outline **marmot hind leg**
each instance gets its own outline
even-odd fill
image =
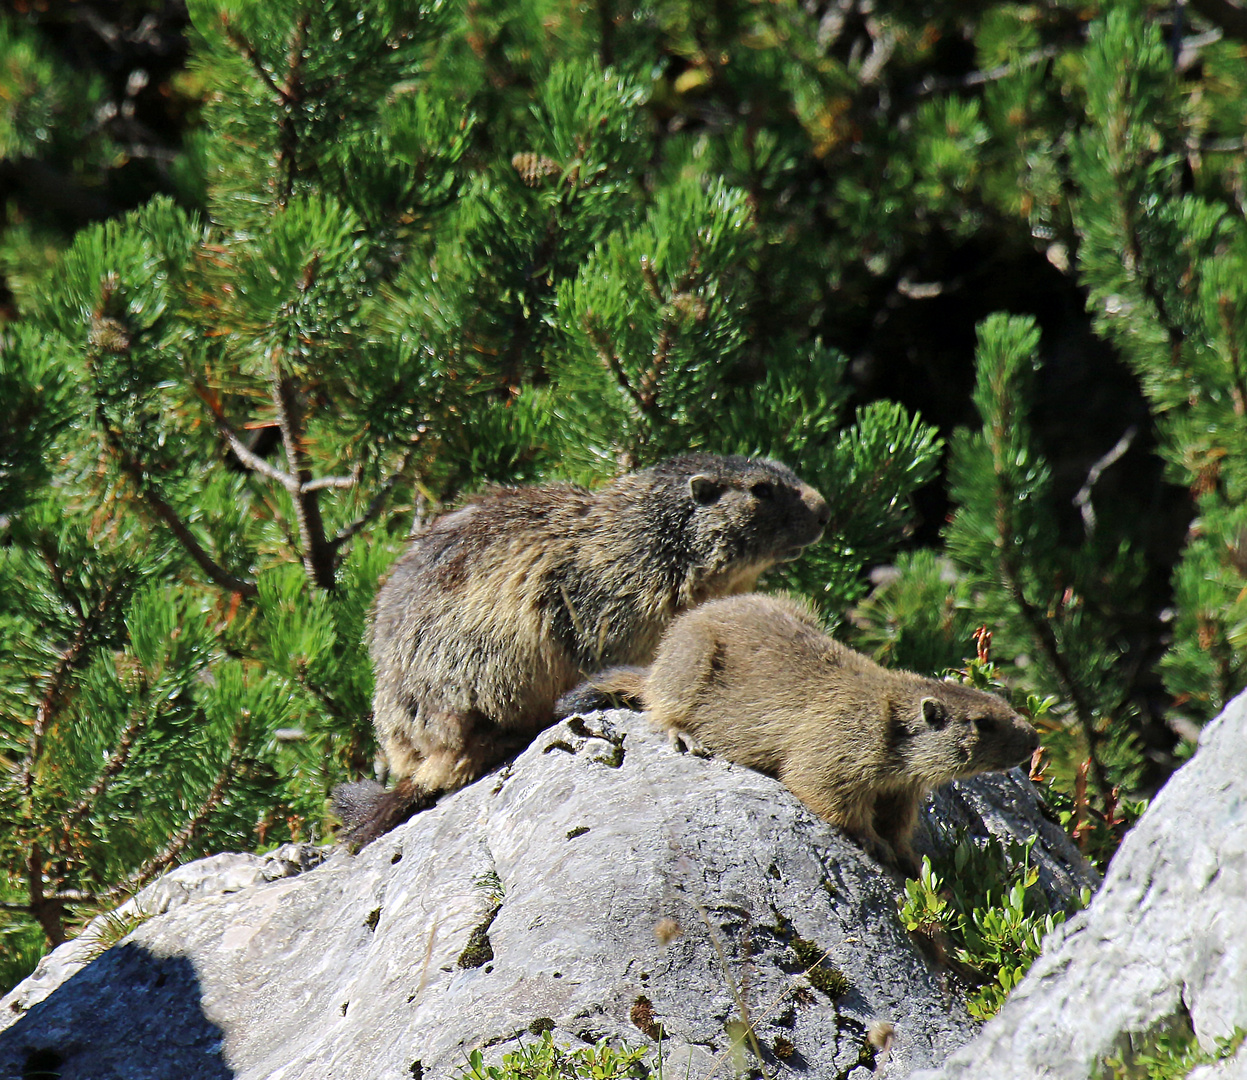
[[[333,794],[334,810],[345,827],[339,838],[352,853],[436,803],[438,796],[466,786],[527,744],[531,737],[523,733],[499,731],[481,716],[446,712],[435,715],[435,723],[427,724],[417,750],[407,738],[387,741],[386,752],[392,763],[401,754],[404,762],[415,767],[388,790],[368,779],[336,787]],[[435,731],[447,738],[444,744],[431,737]]]

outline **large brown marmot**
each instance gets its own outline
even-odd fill
[[[755,594],[716,600],[678,618],[665,635],[649,669],[621,668],[604,672],[558,702],[558,715],[600,706],[611,694],[638,701],[658,726],[687,734],[714,753],[778,778],[818,815],[846,830],[878,858],[916,875],[918,866],[909,840],[924,796],[931,788],[985,771],[1007,769],[1027,761],[1038,745],[1038,732],[997,695],[907,672],[886,669],[824,634],[811,610],[793,601]]]
[[[794,557],[821,536],[831,516],[824,498],[789,469],[770,460],[691,453],[622,477],[596,492],[569,484],[497,489],[438,519],[412,541],[376,598],[371,647],[376,674],[374,721],[392,773],[401,780],[389,793],[367,782],[342,788],[336,802],[356,848],[391,828],[438,793],[458,789],[523,746],[552,721],[554,701],[590,673],[612,664],[649,663],[664,629],[677,614],[709,599],[752,589],[763,570]]]

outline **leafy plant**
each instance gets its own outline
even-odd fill
[[[992,837],[981,843],[962,835],[938,873],[925,855],[919,879],[907,879],[899,917],[908,931],[925,936],[948,952],[977,985],[968,996],[967,1009],[977,1020],[993,1016],[1039,954],[1044,936],[1066,919],[1067,911],[1052,911],[1038,883],[1038,870],[1029,863],[1033,841],[1003,845]],[[1091,894],[1085,889],[1077,906],[1086,906]]]
[[[1201,1046],[1191,1026],[1189,1016],[1181,1015],[1173,1023],[1160,1025],[1157,1029],[1145,1035],[1132,1034],[1126,1037],[1127,1047],[1118,1054],[1105,1057],[1104,1064],[1111,1072],[1112,1080],[1178,1080],[1189,1075],[1199,1065],[1209,1065],[1235,1057],[1247,1036],[1247,1032],[1238,1028],[1229,1036],[1216,1039],[1214,1048],[1208,1051]]]
[[[625,1077],[644,1078],[662,1076],[661,1056],[652,1068],[646,1059],[650,1052],[647,1048],[612,1047],[604,1040],[593,1045],[573,1050],[555,1045],[551,1032],[544,1031],[539,1042],[522,1044],[518,1050],[504,1055],[500,1065],[486,1065],[481,1050],[472,1051],[466,1064],[457,1074],[457,1080],[614,1080]]]

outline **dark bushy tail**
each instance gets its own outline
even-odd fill
[[[435,795],[413,783],[410,778],[404,778],[388,790],[373,780],[365,780],[339,785],[333,790],[333,809],[343,825],[338,834],[339,841],[353,854],[420,811],[431,807],[436,801]]]
[[[640,710],[644,708],[643,691],[648,672],[647,668],[621,666],[598,673],[561,697],[556,703],[554,713],[555,719],[562,720],[572,715],[613,708],[629,708]]]

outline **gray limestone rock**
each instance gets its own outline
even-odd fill
[[[0,1001],[0,1032],[12,1025],[26,1012],[102,952],[100,938],[112,927],[161,915],[194,899],[237,892],[262,883],[292,876],[321,863],[330,851],[305,844],[287,844],[265,855],[226,853],[208,857],[174,869],[114,910],[91,921],[81,934],[44,957],[33,974]]]
[[[941,1071],[923,1074],[934,1080],[1069,1078],[1079,1080],[1106,1074],[1104,1059],[1156,1031],[1188,1023],[1206,1051],[1247,1023],[1247,697],[1242,694],[1204,731],[1196,757],[1175,774],[1125,840],[1091,906],[1049,937],[1042,955],[999,1014],[974,1042],[954,1055]],[[1247,1055],[1241,1050],[1233,1060],[1208,1067],[1199,1075],[1226,1080],[1247,1075]]]
[[[741,767],[677,752],[636,713],[614,712],[573,719],[547,730],[514,762],[412,819],[352,858],[338,853],[309,870],[319,853],[302,848],[280,857],[221,856],[179,870],[154,887],[184,902],[137,898],[151,918],[83,968],[81,954],[50,959],[3,1003],[17,1020],[0,1035],[0,1079],[44,1069],[66,1080],[235,1078],[239,1080],[404,1080],[453,1076],[475,1047],[494,1059],[548,1027],[557,1043],[579,1046],[605,1037],[649,1046],[660,1032],[669,1075],[731,1076],[731,1033],[745,1013],[770,1076],[897,1077],[939,1063],[976,1033],[957,991],[927,962],[898,923],[898,884],[832,826],[815,818],[777,782]],[[1058,829],[1048,828],[1025,779],[1018,774],[966,782],[937,798],[926,845],[960,824],[977,833],[1042,833],[1037,847],[1047,886],[1063,897],[1094,878]],[[875,1020],[893,1026],[889,1046],[876,1055],[866,1036]],[[202,882],[198,896],[182,896],[179,880]]]

